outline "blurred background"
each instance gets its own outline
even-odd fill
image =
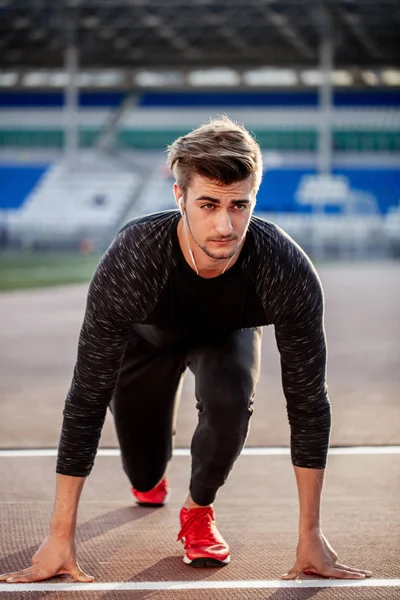
[[[124,223],[138,215],[174,206],[171,177],[165,166],[165,148],[171,141],[218,114],[226,113],[252,130],[264,153],[265,172],[257,203],[257,212],[282,226],[316,261],[398,259],[400,253],[400,3],[395,0],[231,0],[0,0],[0,287],[6,289],[88,280],[101,254]]]
[[[398,519],[400,419],[400,0],[0,0],[0,459],[0,521],[5,558],[0,556],[0,572],[22,568],[47,531],[53,471],[65,397],[71,382],[89,282],[100,256],[124,223],[142,214],[173,207],[172,179],[165,165],[167,144],[211,118],[225,113],[251,130],[261,145],[266,166],[255,212],[282,226],[314,259],[325,290],[328,349],[328,381],[333,417],[331,444],[357,454],[358,446],[376,446],[380,456],[332,456],[326,489],[328,536],[349,564],[373,569],[374,577],[399,577]],[[85,493],[81,516],[82,561],[90,573],[110,581],[163,578],[181,581],[187,576],[174,568],[164,537],[173,521],[161,522],[155,551],[140,534],[147,522],[156,533],[159,521],[145,519],[139,522],[127,508],[129,488],[113,457],[104,457]],[[277,577],[290,563],[297,516],[289,457],[247,457],[225,489],[225,524],[244,563],[252,565],[243,578]],[[290,434],[281,382],[280,359],[271,327],[264,330],[261,373],[247,447],[288,447]],[[177,420],[175,448],[188,449],[197,420],[194,377],[187,373]],[[179,459],[171,471],[176,503],[189,478],[188,463]],[[109,413],[99,442],[102,448],[119,446]],[[233,518],[234,496],[251,508],[252,521]],[[244,522],[268,572],[245,550]],[[140,557],[136,578],[131,556]]]

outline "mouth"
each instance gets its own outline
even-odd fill
[[[218,245],[226,245],[236,240],[232,238],[228,238],[230,239],[224,239],[208,240]]]

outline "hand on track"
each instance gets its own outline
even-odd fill
[[[310,574],[314,574],[337,579],[364,579],[372,575],[371,571],[351,567],[337,562],[337,555],[321,531],[300,535],[297,551],[297,556],[295,564],[288,573],[284,574],[281,579],[287,580],[296,579],[301,573]]]
[[[32,559],[32,566],[20,571],[7,573],[0,576],[0,581],[4,581],[7,583],[25,583],[42,581],[61,574],[70,574],[76,581],[83,582],[92,582],[94,578],[88,575],[81,570],[76,560],[75,548],[74,544],[69,541],[49,535],[44,541]]]

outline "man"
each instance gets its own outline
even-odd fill
[[[189,492],[180,514],[181,528],[178,536],[185,548],[184,562],[193,566],[222,566],[230,562],[230,549],[217,529],[212,505],[245,443],[260,366],[261,327],[273,323],[281,359],[283,384],[291,430],[291,453],[298,486],[300,505],[300,525],[296,564],[284,578],[293,578],[302,572],[312,571],[326,576],[362,579],[371,573],[337,563],[337,557],[320,529],[320,500],[329,441],[331,418],[325,378],[326,352],[323,318],[323,296],[318,276],[304,252],[277,226],[252,216],[262,172],[261,152],[256,142],[244,128],[225,118],[211,122],[177,140],[169,149],[169,164],[175,177],[174,191],[179,210],[150,215],[127,224],[111,245],[99,265],[90,286],[73,380],[67,397],[58,454],[56,498],[50,533],[34,557],[33,566],[20,572],[2,576],[3,580],[18,582],[38,581],[65,572],[82,582],[94,579],[81,571],[76,560],[74,540],[78,502],[84,482],[91,471],[108,405],[112,411],[121,448],[123,466],[139,505],[164,505],[168,496],[167,468],[172,454],[176,402],[184,372],[188,366],[195,373],[198,423],[191,445],[192,468]]]

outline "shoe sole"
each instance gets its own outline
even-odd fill
[[[214,558],[208,557],[201,557],[191,560],[185,555],[183,559],[183,562],[188,565],[195,568],[210,568],[223,567],[230,563],[230,555],[223,561]]]
[[[140,502],[136,501],[136,504],[141,507],[158,508],[165,506],[165,503],[156,503],[144,502]]]

